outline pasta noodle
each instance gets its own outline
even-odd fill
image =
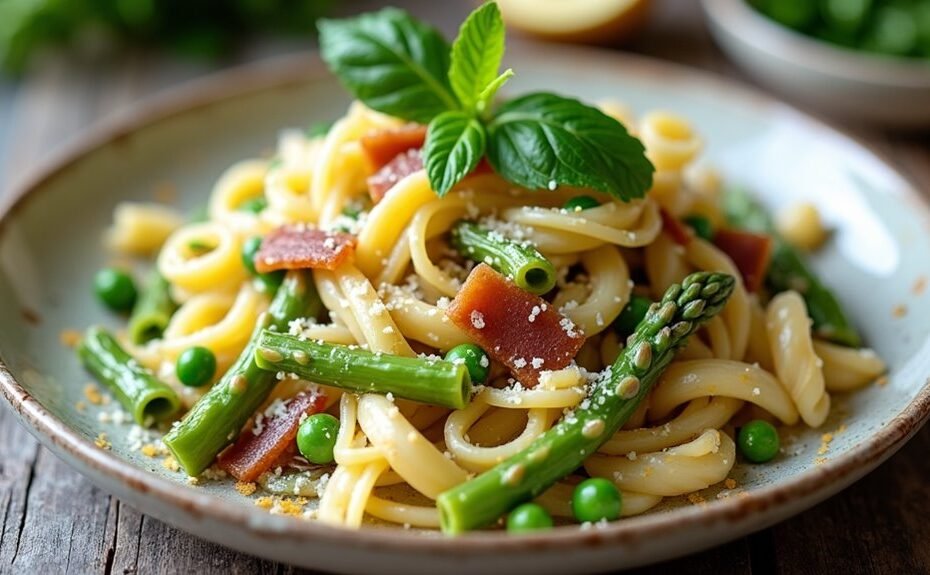
[[[123,202],[114,209],[114,224],[107,232],[106,240],[111,249],[131,255],[149,255],[160,249],[170,234],[183,225],[183,218],[174,210],[158,204]]]
[[[803,299],[797,292],[789,291],[775,296],[769,305],[766,313],[768,338],[770,342],[775,373],[785,386],[794,402],[801,417],[808,426],[817,427],[823,423],[827,416],[830,405],[830,397],[826,390],[822,370],[823,362],[815,353],[810,333],[810,322]]]
[[[180,354],[195,346],[209,348],[225,369],[243,349],[269,303],[266,284],[249,277],[240,259],[243,242],[292,223],[356,234],[355,258],[332,269],[314,269],[311,275],[326,314],[291,321],[287,331],[293,336],[392,356],[433,358],[473,339],[445,314],[474,265],[455,250],[449,234],[461,219],[473,220],[493,233],[537,250],[556,270],[556,286],[545,302],[588,338],[568,367],[541,373],[536,388],[517,381],[500,364],[487,365],[490,375],[464,408],[419,404],[386,395],[325,389],[327,410],[338,416],[333,468],[322,490],[315,516],[326,523],[357,527],[368,517],[413,527],[438,528],[441,517],[433,502],[444,491],[528,448],[567,414],[589,402],[590,383],[605,374],[628,343],[617,319],[638,295],[658,299],[668,287],[696,271],[726,272],[737,279],[727,306],[688,341],[623,427],[583,462],[586,473],[611,480],[623,494],[623,516],[646,512],[666,498],[690,494],[726,480],[737,460],[732,426],[748,413],[786,425],[821,426],[830,408],[830,393],[854,390],[876,379],[886,368],[876,353],[813,339],[804,298],[790,290],[767,299],[748,292],[736,263],[712,242],[696,237],[684,243],[663,224],[663,216],[703,215],[716,227],[723,225],[719,173],[697,163],[702,140],[686,119],[667,111],[649,112],[637,122],[623,105],[605,102],[602,108],[638,132],[657,171],[648,196],[628,202],[609,199],[583,210],[564,209],[565,202],[586,191],[562,187],[544,193],[521,189],[492,173],[473,174],[438,199],[423,169],[402,177],[371,207],[366,180],[376,170],[361,141],[371,131],[401,127],[402,122],[355,103],[325,136],[312,137],[294,129],[281,134],[274,159],[245,159],[223,173],[211,192],[208,222],[182,224],[174,213],[145,205],[119,205],[109,243],[132,254],[160,250],[156,264],[180,304],[160,338],[145,345],[127,345],[141,364],[168,372]],[[572,518],[570,499],[579,477],[568,476],[535,499],[556,518]],[[269,409],[317,386],[279,372],[279,382],[261,409]],[[166,376],[188,405],[204,392],[181,386],[173,373]],[[262,198],[268,203],[259,213],[241,209],[242,204]]]

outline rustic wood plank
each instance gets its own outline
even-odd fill
[[[930,461],[926,456],[930,447],[930,428],[925,428],[898,454],[873,473],[844,492],[789,521],[774,527],[772,531],[776,547],[775,562],[776,572],[782,575],[813,575],[828,572],[848,574],[867,573],[926,573],[930,567],[930,524],[925,517],[930,505],[930,491],[926,486],[926,479],[930,474]]]
[[[665,575],[670,573],[696,575],[745,575],[756,574],[751,564],[749,538],[742,538],[735,541],[704,552],[665,562],[630,572],[630,575]]]
[[[24,516],[11,565],[12,572],[31,573],[52,573],[56,572],[75,573],[98,569],[105,559],[104,540],[110,497],[92,485],[46,450],[40,450],[28,487]]]
[[[35,466],[39,453],[39,448],[37,443],[16,420],[11,410],[5,404],[0,410],[0,478],[0,573],[11,567],[20,550],[21,534],[27,512],[28,493],[35,476]]]
[[[309,573],[248,556],[190,536],[142,514],[104,494],[37,445],[5,409],[0,409],[0,572],[39,568],[39,572],[62,572],[65,560],[70,573],[157,573],[180,572],[217,573]],[[925,453],[930,445],[930,430],[924,430],[902,453],[853,488],[810,511],[775,528],[700,554],[640,570],[639,574],[666,573],[765,573],[808,574],[840,568],[849,573],[915,573],[930,570],[930,528],[921,513],[930,509],[930,493],[922,480],[930,471]],[[16,105],[0,107],[0,157],[6,157],[6,170],[0,164],[0,186],[19,177],[51,149],[100,117],[122,111],[140,98],[208,71],[203,63],[180,62],[146,53],[129,53],[111,61],[98,62],[93,79],[66,61],[52,61],[18,87],[0,83],[0,102],[16,101]],[[633,44],[633,50],[742,78],[710,40],[695,3],[660,2],[650,32]],[[884,143],[899,163],[923,189],[930,189],[930,138],[891,136]],[[411,3],[413,12],[439,23],[446,32],[453,32],[469,6],[417,0]],[[235,60],[252,61],[277,53],[306,48],[308,41],[260,42],[243,50]],[[4,149],[4,133],[16,133],[15,144]],[[366,9],[380,3],[362,0],[351,9]]]

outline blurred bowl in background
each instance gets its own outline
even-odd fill
[[[777,24],[757,12],[743,0],[703,0],[703,6],[714,38],[728,56],[749,75],[773,90],[825,114],[840,119],[879,126],[906,129],[930,128],[930,62],[875,55],[842,48],[808,37]]]
[[[651,0],[497,0],[504,20],[512,28],[544,40],[593,44],[617,44],[625,42],[641,30],[649,12]]]

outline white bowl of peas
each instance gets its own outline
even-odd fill
[[[930,127],[930,0],[702,0],[715,39],[732,60],[760,83],[806,106],[839,119],[877,126],[907,129],[924,129]]]

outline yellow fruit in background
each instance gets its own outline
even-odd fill
[[[549,40],[595,44],[610,44],[623,42],[636,33],[648,16],[650,0],[497,0],[505,22],[510,26],[523,32]]]

